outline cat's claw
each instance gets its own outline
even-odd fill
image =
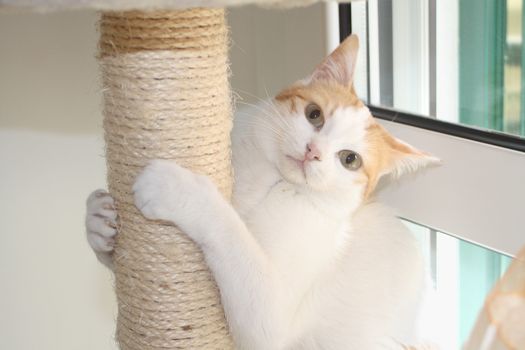
[[[115,237],[117,233],[117,214],[114,205],[114,200],[106,190],[95,190],[88,198],[86,204],[87,208],[86,221],[86,235],[88,242],[100,261],[107,266],[112,268],[112,255],[115,243]]]

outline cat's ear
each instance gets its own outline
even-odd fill
[[[365,192],[365,197],[368,197],[375,189],[380,178],[386,175],[396,178],[404,174],[414,172],[418,170],[429,166],[442,164],[439,159],[429,154],[419,150],[393,136],[377,122],[372,119],[367,129],[368,133],[369,152],[368,156],[370,159],[366,171],[368,175],[368,183]]]
[[[336,82],[341,85],[346,86],[350,86],[353,80],[359,45],[359,41],[357,36],[353,34],[348,37],[328,56],[318,65],[308,80],[311,81],[321,81]]]
[[[440,159],[425,152],[419,150],[405,142],[396,138],[385,131],[384,140],[388,147],[389,155],[385,168],[383,170],[383,175],[388,174],[396,178],[404,174],[414,172],[425,167],[442,164]]]

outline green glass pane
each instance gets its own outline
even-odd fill
[[[496,130],[503,130],[504,76],[504,60],[506,40],[506,0],[460,0],[459,5],[459,64],[460,122],[471,125]]]
[[[504,132],[512,134],[525,136],[525,70],[523,69],[525,62],[523,39],[524,35],[523,19],[525,15],[523,7],[523,0],[460,0],[459,5],[459,66],[460,122],[471,125]]]
[[[441,1],[434,1],[428,10],[428,18],[422,14],[421,0],[386,0],[378,2],[377,18],[368,21],[368,26],[374,25],[372,41],[378,48],[373,61],[376,66],[369,66],[369,77],[370,91],[375,91],[372,103],[448,121],[525,137],[525,48],[523,44],[525,11],[522,0],[448,0],[446,6],[438,6]],[[409,34],[425,32],[429,31],[429,37]],[[405,13],[410,13],[414,20],[407,22]]]
[[[460,303],[461,308],[460,313],[460,339],[462,343],[467,339],[481,309],[487,295],[508,266],[511,259],[508,257],[498,253],[460,240],[459,246],[460,256],[460,279],[459,283]]]

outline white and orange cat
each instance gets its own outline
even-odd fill
[[[350,36],[308,76],[287,88],[273,99],[262,103],[245,115],[236,118],[232,135],[235,182],[233,204],[226,202],[208,177],[195,174],[171,161],[153,160],[137,178],[134,187],[136,205],[147,218],[171,221],[177,225],[200,246],[218,285],[230,329],[238,349],[258,350],[299,349],[345,350],[408,349],[419,341],[416,324],[426,280],[424,265],[415,240],[398,219],[388,209],[370,200],[379,179],[388,174],[398,175],[435,163],[436,159],[391,136],[374,119],[367,108],[355,94],[353,82],[358,46],[357,37]],[[88,199],[87,238],[100,260],[110,267],[116,217],[110,196],[103,191],[97,191]]]

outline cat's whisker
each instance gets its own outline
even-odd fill
[[[267,121],[263,119],[258,119],[254,118],[250,120],[243,120],[242,122],[243,124],[255,129],[264,128],[270,132],[279,139],[284,138],[291,138],[292,134],[288,132],[288,130],[279,127],[274,125]],[[258,132],[251,136],[255,136],[259,137],[265,133]]]
[[[291,123],[280,113],[275,105],[271,99],[265,100],[259,99],[265,103],[264,106],[253,104],[247,102],[239,101],[239,103],[248,106],[252,107],[258,110],[271,119],[272,116],[269,112],[274,112],[278,118],[272,118],[276,123],[284,124],[284,126],[291,127]],[[282,130],[284,133],[288,129],[283,127]],[[270,106],[271,110],[265,108]]]
[[[242,118],[242,120],[238,120],[237,123],[242,124],[246,126],[251,130],[256,130],[262,128],[271,132],[277,136],[289,135],[287,131],[283,130],[277,125],[277,126],[264,119],[254,117],[250,114],[246,113],[239,113],[247,116],[247,118]],[[261,132],[258,132],[256,134],[260,136]]]
[[[278,125],[274,125],[267,120],[259,118],[253,117],[249,114],[242,114],[249,116],[249,120],[248,118],[238,122],[245,124],[245,125],[256,126],[262,125],[270,128],[273,130],[281,132],[281,131]]]
[[[263,106],[246,102],[240,101],[237,103],[251,107],[256,109],[266,116],[270,118],[273,116],[269,113],[270,111],[264,108],[263,107]]]
[[[277,109],[274,103],[273,104],[273,99],[269,96],[268,92],[265,86],[266,100],[268,103],[279,116],[283,116],[277,111]]]
[[[263,133],[249,132],[244,134],[245,136],[250,138],[252,140],[257,142],[264,141],[276,141],[280,142],[282,140],[282,136],[276,133]]]
[[[239,111],[238,114],[243,115],[249,116],[251,118],[242,120],[239,122],[246,123],[252,123],[252,125],[257,125],[264,124],[264,125],[273,129],[280,132],[287,132],[283,129],[276,129],[276,128],[269,120],[258,117],[255,115],[250,114],[252,113],[243,112]],[[272,122],[280,123],[280,122],[279,118],[272,118],[274,117],[268,114],[264,115],[272,119]],[[276,125],[280,127],[282,125]]]
[[[272,107],[273,111],[279,116],[281,120],[287,124],[289,124],[289,123],[288,119],[284,117],[278,109],[274,102],[274,99],[269,96],[268,92],[265,87],[265,90],[267,98],[266,100],[268,104]]]
[[[256,99],[261,102],[266,106],[271,107],[272,111],[276,113],[277,117],[278,116],[285,121],[287,121],[286,120],[282,114],[278,111],[278,109],[273,101],[273,99],[269,94],[265,86],[265,90],[266,98],[262,98],[251,93],[250,92],[239,89],[236,91],[241,92],[246,94]],[[255,105],[251,104],[250,104],[246,102],[240,101],[239,101],[241,104],[245,104],[253,106]]]
[[[267,104],[268,104],[270,99],[272,99],[267,95],[267,99],[262,98],[245,90],[239,89],[235,89],[236,92],[239,93],[245,94],[249,96],[254,98],[260,102]]]

